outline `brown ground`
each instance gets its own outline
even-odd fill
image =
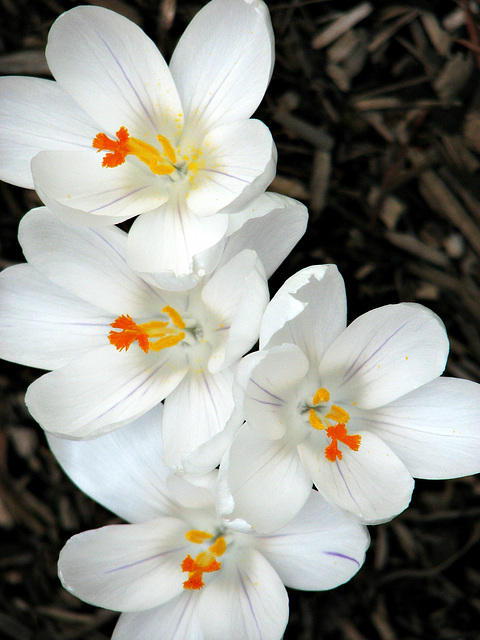
[[[277,60],[273,80],[258,115],[271,127],[279,152],[278,176],[271,188],[307,202],[311,213],[308,233],[272,281],[272,292],[293,272],[312,263],[336,262],[346,279],[351,319],[376,306],[399,301],[415,301],[428,305],[444,319],[452,344],[447,374],[480,381],[480,183],[480,3],[447,1],[361,2],[357,0],[271,0],[270,5],[277,41]],[[291,592],[291,614],[286,636],[289,640],[475,640],[480,637],[480,480],[475,477],[441,482],[418,481],[411,507],[390,524],[371,529],[372,543],[365,566],[349,584],[326,594]],[[117,614],[88,607],[63,590],[56,577],[56,557],[64,542],[76,532],[111,522],[113,517],[81,494],[62,474],[47,449],[42,433],[29,417],[22,400],[25,389],[38,373],[20,366],[6,364],[0,378],[0,638],[19,640],[107,640]],[[47,75],[43,53],[49,26],[59,13],[80,3],[65,0],[0,0],[0,74]],[[157,41],[168,58],[185,25],[204,2],[189,0],[106,0],[100,3],[132,17]],[[37,203],[35,194],[0,183],[1,215],[1,267],[23,260],[15,239],[21,215]]]

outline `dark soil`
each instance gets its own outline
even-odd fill
[[[433,1],[365,2],[358,0],[273,0],[269,3],[277,41],[277,59],[274,76],[257,116],[270,126],[279,151],[278,174],[271,188],[306,202],[311,212],[308,232],[271,281],[272,294],[288,276],[311,263],[335,262],[347,282],[350,320],[382,304],[410,301],[426,304],[444,319],[452,344],[446,374],[480,381],[480,6],[478,2]],[[290,592],[291,612],[287,640],[473,640],[480,638],[480,481],[477,476],[455,480],[417,483],[410,509],[387,525],[371,528],[372,544],[365,565],[353,581],[329,593]],[[39,372],[5,362],[0,379],[0,638],[19,640],[106,640],[110,637],[117,614],[89,607],[64,591],[56,577],[56,560],[61,547],[72,534],[114,521],[113,516],[85,497],[65,478],[49,452],[42,431],[29,416],[22,399],[26,388]],[[0,74],[48,75],[43,52],[50,23],[62,12],[80,3],[65,0],[0,0]],[[93,3],[110,7],[137,21],[169,57],[180,34],[203,2],[188,0],[107,0]],[[18,223],[25,212],[38,204],[36,195],[0,182],[0,267],[23,260],[16,238]]]

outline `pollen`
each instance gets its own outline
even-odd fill
[[[184,589],[198,590],[204,587],[203,574],[217,571],[221,569],[221,562],[217,561],[217,557],[223,555],[226,549],[226,543],[223,537],[219,536],[214,543],[206,550],[198,554],[194,559],[188,554],[181,563],[181,568],[183,572],[189,572],[189,577],[183,584]],[[214,536],[206,532],[198,530],[191,530],[186,533],[186,536],[189,541],[199,544]]]
[[[157,139],[161,145],[163,153],[151,145],[139,139],[130,136],[126,127],[122,126],[116,133],[116,140],[113,140],[104,133],[98,133],[94,139],[92,145],[98,152],[103,151],[107,151],[102,161],[102,167],[113,168],[121,165],[125,162],[127,155],[132,155],[138,158],[141,162],[145,163],[154,174],[159,175],[167,175],[175,172],[176,154],[171,144],[166,137],[158,134]]]
[[[361,435],[349,435],[346,427],[344,423],[339,423],[326,429],[327,436],[333,441],[325,448],[325,456],[330,462],[335,462],[337,458],[341,460],[342,458],[342,453],[337,444],[339,442],[344,444],[354,451],[358,451],[361,441]]]
[[[125,350],[127,351],[134,342],[138,342],[138,346],[147,354],[150,350],[155,351],[159,351],[165,348],[173,347],[185,338],[185,332],[180,329],[185,329],[185,323],[178,312],[171,307],[164,307],[162,312],[169,316],[170,321],[152,321],[138,325],[129,315],[121,315],[110,325],[112,328],[108,335],[109,342],[119,351]]]

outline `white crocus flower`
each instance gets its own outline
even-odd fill
[[[76,442],[49,436],[49,443],[60,464],[79,487],[98,502],[133,524],[113,525],[79,534],[70,539],[60,554],[59,574],[64,586],[79,598],[98,606],[123,612],[112,635],[115,640],[280,640],[288,620],[288,597],[284,586],[307,590],[331,589],[349,580],[362,565],[369,540],[367,530],[351,518],[331,506],[316,492],[312,491],[303,509],[293,521],[273,535],[257,535],[247,526],[232,528],[223,520],[216,507],[214,498],[216,471],[196,479],[194,485],[177,476],[170,475],[162,462],[162,446],[158,431],[162,410],[161,404],[131,425],[95,440]]]
[[[260,351],[245,357],[238,369],[238,403],[247,419],[231,447],[227,478],[236,503],[231,518],[243,517],[263,532],[280,527],[300,509],[309,495],[312,481],[324,497],[368,523],[379,523],[390,519],[408,506],[414,483],[412,477],[431,479],[458,477],[480,472],[480,385],[469,381],[442,377],[448,353],[448,341],[442,321],[427,308],[417,304],[399,304],[382,307],[364,314],[346,328],[346,300],[343,280],[334,265],[307,267],[288,280],[268,305],[261,327]]]
[[[214,268],[202,254],[225,237],[231,212],[242,210],[252,198],[263,192],[275,175],[276,151],[270,132],[262,122],[250,118],[264,95],[273,67],[273,35],[267,7],[261,0],[213,0],[196,15],[180,40],[168,67],[157,47],[138,26],[114,12],[95,6],[79,6],[60,16],[51,28],[45,56],[56,82],[32,78],[6,77],[0,81],[0,178],[23,187],[35,187],[48,207],[89,226],[111,225],[138,215],[129,235],[127,255],[131,267],[141,272],[171,272],[176,276]]]
[[[42,376],[28,388],[26,402],[32,414],[47,431],[75,438],[94,437],[131,421],[165,398],[165,444],[168,463],[180,468],[182,459],[223,429],[233,410],[232,382],[234,366],[258,339],[260,321],[269,298],[263,263],[269,276],[302,234],[306,220],[306,208],[288,198],[266,194],[258,198],[255,205],[263,215],[253,217],[228,239],[223,257],[215,271],[189,291],[165,291],[144,280],[127,265],[125,258],[127,235],[115,227],[92,229],[64,222],[61,217],[43,208],[29,212],[20,223],[19,238],[29,263],[8,268],[0,275],[0,356],[6,359],[53,371]]]

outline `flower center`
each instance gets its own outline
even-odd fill
[[[188,553],[181,564],[182,572],[189,572],[189,577],[183,584],[184,589],[196,590],[201,589],[204,585],[203,574],[218,571],[221,567],[221,562],[218,562],[217,557],[222,556],[226,549],[226,543],[223,537],[219,536],[211,546],[206,550],[199,553],[194,560]],[[212,534],[198,530],[191,530],[186,533],[187,540],[196,544],[201,544],[207,540],[211,540],[214,536]]]
[[[120,331],[109,331],[108,338],[110,342],[118,351],[127,350],[133,342],[138,341],[138,345],[146,354],[150,350],[155,351],[174,346],[185,338],[185,322],[177,311],[169,306],[162,308],[162,312],[169,316],[170,321],[153,321],[142,324],[138,324],[128,315],[120,315],[110,326],[114,329],[120,329]]]
[[[126,127],[122,126],[116,133],[116,140],[112,140],[104,133],[99,133],[95,136],[92,145],[98,152],[107,151],[102,161],[102,167],[114,168],[124,163],[127,155],[132,155],[148,166],[154,175],[171,175],[172,180],[176,179],[174,174],[177,170],[176,180],[189,171],[195,173],[198,169],[198,153],[194,153],[191,160],[186,156],[177,159],[178,151],[175,151],[170,142],[165,136],[157,135],[157,139],[162,147],[161,151],[153,146],[139,139],[130,136]]]
[[[354,451],[358,451],[361,440],[361,435],[350,435],[347,430],[346,425],[350,418],[349,414],[343,409],[336,405],[324,406],[329,402],[330,396],[329,392],[324,388],[319,388],[314,395],[312,401],[313,407],[309,409],[309,421],[311,426],[317,430],[326,430],[327,437],[331,439],[331,443],[325,448],[325,456],[329,461],[334,462],[338,459],[342,460],[342,453],[338,446],[338,441],[344,444]],[[318,412],[320,412],[323,420],[319,417]]]

